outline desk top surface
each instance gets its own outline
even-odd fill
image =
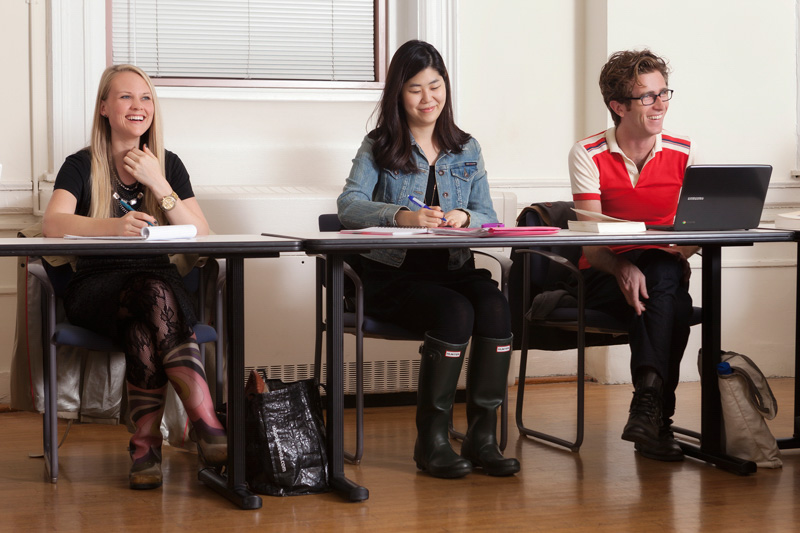
[[[305,251],[313,253],[340,252],[355,252],[377,248],[388,249],[393,248],[484,247],[513,247],[582,245],[639,245],[652,244],[707,245],[713,244],[726,246],[745,245],[762,242],[792,242],[796,240],[796,232],[763,228],[751,230],[733,231],[678,232],[649,230],[643,233],[623,234],[601,234],[561,230],[558,234],[537,236],[493,236],[489,237],[437,235],[428,234],[379,236],[358,234],[343,234],[336,232],[310,232],[291,235],[263,234],[267,236],[293,238],[303,241],[302,247]]]
[[[265,234],[261,235],[212,235],[190,239],[162,241],[133,240],[40,238],[0,238],[0,256],[49,255],[105,255],[112,253],[131,255],[142,255],[166,253],[197,253],[224,256],[254,257],[275,255],[282,252],[305,251],[310,253],[355,252],[378,248],[419,248],[458,247],[485,248],[582,245],[658,244],[703,245],[715,244],[725,246],[746,245],[762,242],[792,242],[797,240],[797,234],[791,230],[758,229],[743,231],[685,232],[650,231],[626,235],[573,232],[565,229],[554,235],[489,237],[438,235],[427,234],[378,236],[373,235],[341,234],[337,232],[305,232],[292,235]]]
[[[189,239],[157,241],[143,240],[81,239],[47,238],[0,238],[0,256],[51,255],[107,255],[111,254],[136,255],[143,255],[169,253],[195,253],[224,256],[263,257],[283,252],[302,251],[301,240],[291,238],[271,237],[256,235],[211,235]]]

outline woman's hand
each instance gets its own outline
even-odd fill
[[[117,226],[115,235],[124,236],[136,236],[141,235],[142,229],[148,226],[148,222],[151,224],[156,224],[156,219],[150,215],[146,213],[136,211],[132,211],[119,218],[111,219],[116,222]]]
[[[443,221],[444,214],[439,206],[434,206],[429,208],[422,208],[416,211],[412,211],[403,209],[397,212],[395,216],[395,221],[398,226],[405,227],[438,227],[446,224]]]
[[[469,224],[470,216],[464,211],[460,209],[456,209],[446,213],[445,217],[447,221],[445,225],[450,227],[459,228],[465,227]]]
[[[127,172],[139,182],[152,191],[156,198],[160,198],[170,194],[172,190],[165,177],[162,175],[160,163],[156,157],[145,144],[142,150],[134,148],[127,153],[123,159],[124,170]]]

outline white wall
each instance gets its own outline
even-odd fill
[[[456,43],[459,123],[482,143],[492,186],[517,193],[520,206],[543,199],[569,198],[566,154],[573,141],[605,128],[609,122],[596,85],[598,70],[610,52],[624,48],[648,46],[669,59],[674,70],[670,84],[676,91],[667,120],[668,129],[691,135],[706,162],[766,162],[775,167],[768,212],[800,206],[797,184],[788,174],[797,164],[796,0],[745,1],[675,0],[664,6],[629,0],[458,0]],[[355,101],[232,100],[162,97],[169,147],[183,157],[197,187],[227,184],[341,186],[375,104],[374,96]],[[771,296],[794,290],[794,253],[789,246],[758,247],[724,252],[725,282],[724,347],[757,356],[766,373],[788,374],[793,344],[794,307],[791,298],[776,299]],[[0,47],[7,52],[0,56],[6,83],[0,84],[0,97],[6,104],[0,140],[1,186],[8,187],[8,179],[42,177],[47,171],[40,158],[48,149],[40,118],[47,115],[38,84],[31,88],[27,81],[40,75],[45,39],[36,29],[44,26],[45,1],[4,0],[0,6]],[[599,355],[590,362],[591,371],[605,381],[627,380],[627,357]],[[571,356],[554,357],[544,353],[530,368],[540,374],[562,372]],[[0,191],[0,227],[14,226],[6,199],[14,195]],[[2,337],[0,374],[9,370],[12,338]],[[417,2],[398,0],[392,8],[403,13],[405,26],[414,25],[406,6]],[[33,15],[33,51],[28,54],[28,9]],[[691,379],[694,354],[688,351],[684,375]],[[0,308],[13,310],[13,297],[0,298]],[[0,286],[13,287],[13,280],[2,279]]]

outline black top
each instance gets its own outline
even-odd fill
[[[71,193],[77,200],[77,204],[75,214],[84,216],[88,216],[90,210],[91,192],[90,178],[91,172],[91,153],[87,147],[73,154],[68,156],[59,171],[55,182],[54,189],[63,189]],[[179,157],[170,151],[165,150],[165,161],[166,179],[179,198],[183,200],[194,196],[190,181],[188,172]]]
[[[448,271],[449,253],[448,248],[439,248],[430,250],[417,250],[413,249],[407,250],[405,259],[399,268],[405,271],[425,272],[436,271]],[[431,207],[440,205],[438,192],[436,188],[435,168],[432,164],[430,167],[426,192],[424,202]]]

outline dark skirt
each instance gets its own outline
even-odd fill
[[[85,256],[79,257],[74,275],[66,288],[64,305],[67,317],[71,323],[111,337],[119,342],[121,333],[118,329],[119,321],[120,296],[133,280],[143,276],[162,280],[169,284],[179,303],[180,311],[187,326],[191,328],[196,322],[193,299],[186,290],[175,265],[170,262],[168,255],[123,257],[117,256]]]

